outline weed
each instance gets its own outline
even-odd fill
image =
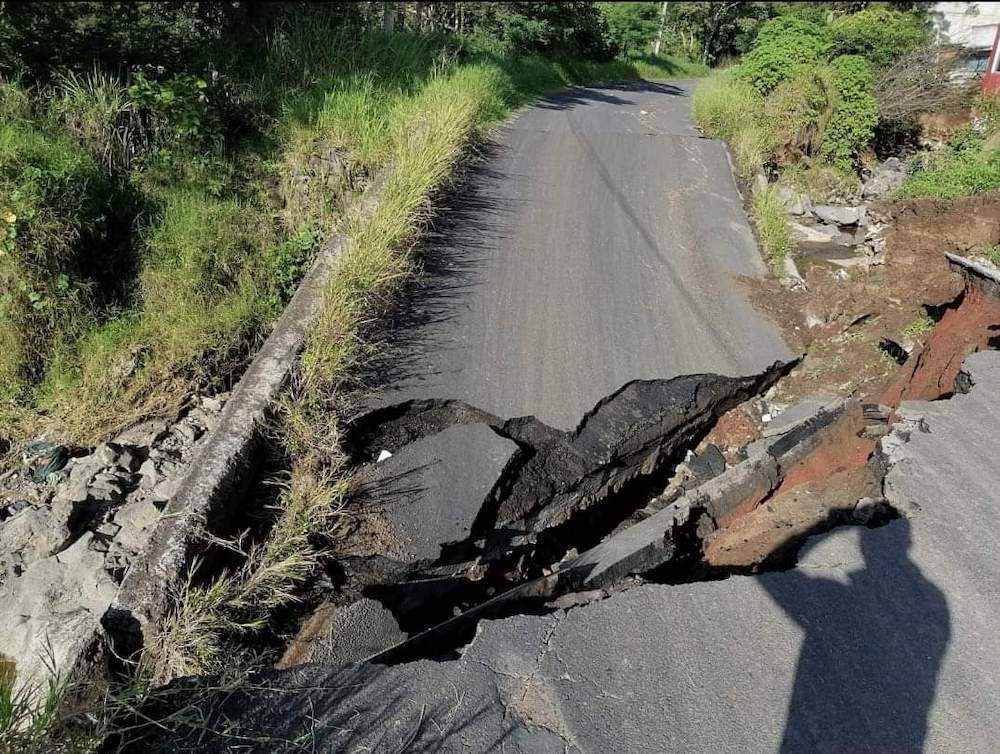
[[[122,80],[96,67],[84,76],[71,71],[57,75],[48,105],[48,113],[53,121],[87,149],[93,157],[112,172],[123,174],[130,169],[143,148],[143,134],[136,107]]]
[[[908,175],[897,195],[902,198],[932,197],[941,198],[953,198],[1000,189],[1000,149],[984,154],[969,150],[964,151],[946,148],[932,158],[927,166]]]
[[[854,174],[840,169],[830,164],[816,160],[796,163],[788,166],[782,171],[780,182],[807,196],[813,201],[823,203],[830,201],[831,197],[849,196],[856,192],[859,185],[858,179]]]
[[[980,252],[980,256],[987,260],[996,267],[1000,268],[1000,244],[991,247]]]
[[[929,333],[934,329],[935,321],[927,315],[923,315],[907,325],[900,331],[900,335],[905,338],[913,339],[917,339]]]
[[[764,255],[773,270],[780,273],[785,259],[791,247],[791,235],[783,203],[778,195],[777,190],[773,185],[754,194],[752,202],[752,214]]]

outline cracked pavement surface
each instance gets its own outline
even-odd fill
[[[947,401],[904,403],[904,420],[882,444],[889,466],[884,492],[904,516],[880,528],[842,527],[808,540],[796,567],[788,571],[677,585],[646,584],[583,606],[542,616],[517,616],[483,623],[459,660],[394,665],[306,666],[261,677],[259,688],[218,695],[213,720],[224,717],[249,735],[309,742],[313,750],[735,752],[987,751],[993,749],[1000,713],[993,672],[1000,660],[1000,638],[995,629],[1000,607],[996,491],[1000,486],[995,440],[1000,430],[1000,352],[983,352],[966,360],[973,388]],[[200,730],[196,748],[214,745]]]

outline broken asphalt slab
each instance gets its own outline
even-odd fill
[[[555,746],[574,751],[991,751],[1000,722],[1000,696],[994,693],[993,671],[1000,662],[1000,638],[995,629],[1000,607],[996,491],[1000,486],[1000,467],[994,462],[1000,425],[1000,352],[982,352],[966,360],[972,391],[941,402],[903,404],[903,417],[883,443],[886,497],[904,516],[879,528],[842,527],[807,540],[796,567],[783,572],[674,585],[646,584],[570,610],[483,622],[459,660],[380,666],[368,663],[338,668],[314,665],[258,678],[263,690],[216,696],[210,719],[224,719],[243,734],[291,739],[308,733],[317,751],[338,751],[355,744],[377,748],[398,740],[420,749],[447,751],[509,749],[533,751]]]

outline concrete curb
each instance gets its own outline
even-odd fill
[[[944,253],[952,267],[958,271],[966,280],[974,283],[986,293],[996,298],[1000,298],[1000,271],[976,261],[948,252]]]
[[[206,533],[228,519],[237,506],[261,443],[260,429],[271,406],[291,375],[307,335],[319,314],[324,287],[333,275],[348,244],[348,239],[336,231],[326,242],[273,329],[233,391],[216,426],[191,463],[190,469],[167,505],[142,554],[125,575],[116,599],[101,619],[116,656],[129,659],[138,653],[170,612],[192,558],[205,546]],[[366,216],[374,212],[389,172],[381,174],[358,199],[353,209]]]

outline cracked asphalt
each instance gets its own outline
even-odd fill
[[[477,634],[458,659],[397,664],[307,665],[260,676],[258,685],[210,696],[208,723],[243,731],[252,750],[514,752],[895,752],[995,750],[1000,714],[994,671],[1000,661],[997,516],[1000,353],[970,356],[972,393],[930,403],[903,404],[904,420],[884,442],[889,466],[884,493],[903,517],[879,528],[841,527],[807,540],[795,567],[787,571],[675,585],[648,583],[572,609],[479,622]],[[454,397],[503,417],[529,413],[568,430],[597,400],[633,378],[672,377],[685,372],[750,373],[788,355],[776,331],[750,309],[735,276],[762,272],[721,144],[697,138],[688,121],[687,86],[660,84],[567,91],[530,108],[500,134],[500,147],[478,169],[461,200],[488,213],[476,223],[457,209],[454,225],[440,227],[425,249],[429,270],[400,327],[411,330],[378,398],[387,404],[408,398]],[[392,461],[448,474],[450,454],[476,447],[464,433],[439,434],[430,455],[403,447]],[[171,749],[216,750],[218,743],[200,725],[190,739],[169,741]],[[462,460],[463,486],[476,487],[476,461]],[[455,487],[438,485],[441,514]],[[502,449],[484,474],[496,474],[507,449]],[[419,514],[434,521],[434,505]]]

